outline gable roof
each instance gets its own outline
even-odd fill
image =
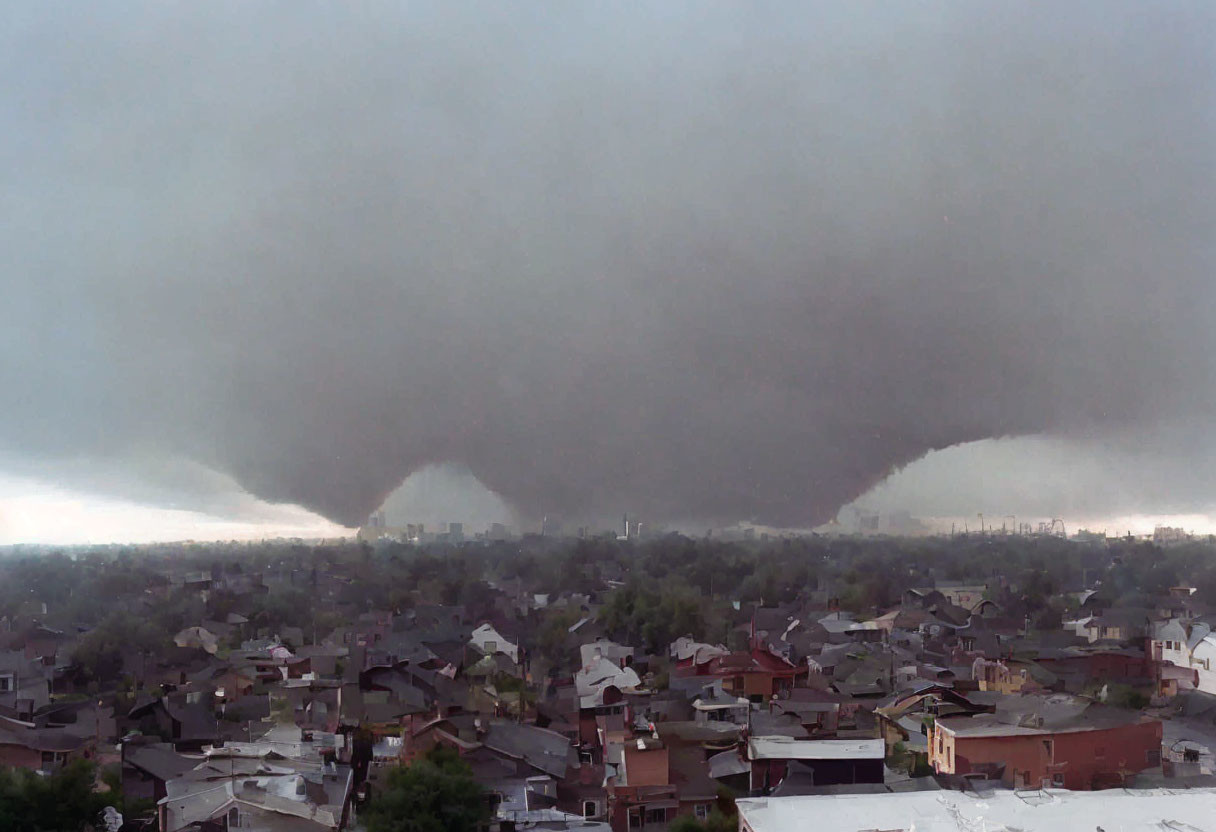
[[[128,745],[124,758],[124,762],[160,780],[165,781],[179,777],[195,768],[201,761],[197,758],[186,757],[174,751],[170,744],[160,743],[143,745]]]

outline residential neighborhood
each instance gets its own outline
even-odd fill
[[[646,540],[529,537],[420,546],[391,542],[154,547],[8,555],[0,561],[0,768],[54,782],[87,770],[89,798],[128,828],[163,832],[371,830],[395,811],[423,812],[410,778],[427,777],[424,793],[469,813],[461,822],[482,830],[783,830],[802,813],[914,813],[936,804],[965,814],[978,798],[1018,813],[1017,797],[1035,793],[1063,812],[1085,812],[1086,793],[1114,790],[1133,812],[1154,812],[1167,791],[1213,800],[1216,703],[1214,573],[1205,562],[1188,575],[1181,567],[1216,546],[1198,541],[1189,555],[1148,541],[956,537],[915,542],[812,537],[723,542],[667,534]]]

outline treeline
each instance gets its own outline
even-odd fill
[[[1198,599],[1216,605],[1216,546],[1208,539],[1164,548],[1145,541],[1076,542],[1053,537],[971,536],[896,539],[804,537],[735,542],[674,534],[647,540],[525,538],[521,540],[417,547],[401,544],[318,546],[279,543],[251,546],[81,552],[0,559],[0,616],[28,622],[46,605],[50,624],[81,634],[75,657],[82,676],[102,686],[118,680],[124,650],[154,651],[180,629],[237,612],[250,620],[246,634],[300,628],[308,638],[323,637],[353,614],[371,609],[402,611],[421,601],[462,606],[470,618],[495,614],[499,588],[560,596],[582,594],[598,607],[600,623],[618,638],[656,651],[680,634],[722,642],[754,605],[802,600],[817,603],[832,601],[860,615],[870,615],[896,604],[905,589],[945,580],[985,583],[1008,615],[1028,616],[1041,627],[1058,626],[1062,592],[1099,583],[1113,602],[1135,606],[1179,583],[1196,586]],[[168,586],[165,575],[168,570],[261,575],[274,585],[271,591],[238,596],[217,588],[204,598],[179,586]],[[528,648],[556,648],[577,616],[568,610],[535,614],[524,640]]]

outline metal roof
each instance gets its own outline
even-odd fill
[[[885,742],[881,739],[843,740],[822,739],[818,740],[807,740],[778,736],[768,737],[752,737],[748,743],[749,757],[754,760],[785,759],[816,760],[869,759],[883,759],[885,755]]]

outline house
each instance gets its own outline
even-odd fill
[[[570,739],[550,730],[502,719],[487,719],[467,714],[455,717],[433,720],[407,733],[402,759],[412,760],[436,745],[445,745],[455,750],[470,767],[474,776],[490,796],[496,820],[501,824],[559,826],[563,827],[604,816],[602,788],[589,788],[602,784],[602,769],[596,782],[575,780],[574,773],[582,771]]]
[[[980,691],[989,691],[1010,694],[1037,692],[1049,689],[1054,682],[1054,676],[1031,661],[1011,659],[1003,660],[992,660],[981,657],[975,659],[972,665],[972,677]]]
[[[301,832],[336,832],[346,825],[351,794],[352,772],[351,767],[325,760],[313,752],[301,757],[284,757],[281,747],[257,742],[248,744],[234,743],[221,748],[207,748],[203,761],[194,769],[165,783],[167,795],[158,801],[159,829],[163,832],[202,829],[289,829]]]
[[[780,736],[754,736],[748,739],[746,753],[751,765],[750,789],[757,794],[768,794],[786,777],[791,763],[799,762],[812,773],[815,785],[827,785],[869,783],[882,783],[884,778],[885,745],[882,739],[797,739]]]
[[[20,640],[23,644],[24,652],[27,659],[45,658],[52,660],[56,658],[67,639],[65,632],[36,624],[35,624],[22,632]]]
[[[50,680],[53,669],[39,658],[29,659],[22,650],[0,650],[0,709],[5,709],[9,715],[19,718],[26,718],[34,711],[50,703]]]
[[[717,656],[725,655],[729,652],[724,646],[698,642],[688,636],[681,636],[669,645],[669,657],[675,660],[677,666],[685,668],[694,668],[702,666]]]
[[[1206,623],[1174,619],[1155,625],[1149,639],[1149,650],[1152,660],[1159,665],[1168,665],[1189,670],[1193,679],[1191,686],[1204,693],[1216,695],[1216,635]],[[1171,678],[1177,674],[1170,673]]]
[[[491,655],[502,652],[509,657],[513,663],[519,664],[519,647],[504,636],[491,624],[487,622],[482,624],[473,631],[469,643],[483,654]]]
[[[685,677],[697,676],[721,679],[724,692],[736,696],[743,696],[754,702],[766,701],[776,694],[793,688],[796,679],[807,675],[807,667],[794,665],[786,659],[759,645],[754,645],[749,651],[723,654],[716,652],[704,661],[698,661],[703,654],[699,650],[687,659],[677,661],[673,674]]]
[[[560,780],[566,778],[571,768],[577,764],[577,756],[568,738],[549,730],[504,719],[484,718],[469,714],[433,719],[418,726],[408,734],[402,755],[406,762],[416,759],[438,744],[450,746],[477,770],[479,760],[493,759],[510,761],[514,771],[518,762],[527,777],[545,774]],[[481,749],[486,749],[490,754],[476,754]]]
[[[646,693],[639,678],[633,667],[620,667],[607,658],[598,657],[575,673],[574,684],[577,701],[580,746],[599,747],[602,743],[597,722],[600,717],[612,715],[623,715],[628,711],[628,695]]]
[[[194,626],[183,629],[175,635],[173,640],[175,645],[180,648],[192,648],[201,649],[210,654],[216,654],[218,647],[218,638],[212,632],[201,626]]]
[[[122,791],[125,799],[158,801],[167,796],[166,782],[182,776],[193,769],[201,762],[199,757],[186,756],[175,751],[170,743],[155,742],[153,738],[136,736],[122,743],[121,754]]]
[[[747,698],[727,695],[719,685],[709,687],[692,702],[695,722],[724,722],[746,726],[752,705]]]
[[[189,695],[174,694],[154,699],[150,699],[139,702],[128,712],[128,718],[140,728],[144,734],[160,736],[164,741],[172,743],[178,751],[199,751],[206,745],[216,742],[220,739],[218,724],[209,705],[199,701],[190,701]]]
[[[771,703],[773,713],[792,716],[803,729],[808,737],[834,737],[841,728],[855,725],[855,715],[862,705],[856,700],[834,691],[805,688],[797,688],[790,692],[788,697],[779,699]]]
[[[944,597],[948,603],[963,608],[968,611],[972,610],[983,600],[988,588],[988,584],[976,584],[957,581],[937,581],[934,589]]]
[[[93,757],[96,749],[96,733],[77,733],[71,726],[39,727],[31,722],[0,716],[0,767],[24,768],[42,772],[50,772],[75,759],[89,759]]]
[[[905,608],[926,609],[933,605],[949,602],[945,595],[933,588],[909,588],[904,591],[901,598],[901,606]]]
[[[607,788],[607,815],[613,832],[627,832],[648,827],[662,829],[679,816],[690,816],[700,820],[707,819],[717,797],[718,782],[710,777],[703,750],[697,747],[666,742],[652,733],[633,736],[621,736],[609,743],[606,754],[605,777]]]
[[[1067,690],[1078,691],[1095,681],[1104,682],[1119,682],[1132,684],[1149,683],[1154,679],[1154,666],[1140,646],[1124,646],[1094,645],[1082,647],[1062,648],[1048,648],[1038,651],[1035,662],[1038,667],[1063,680]]]
[[[622,667],[633,666],[635,648],[618,644],[606,638],[601,637],[589,643],[581,644],[579,648],[582,665],[587,666],[599,658],[606,659]]]
[[[1161,765],[1162,726],[1158,720],[1143,715],[1110,708],[1062,694],[1047,696],[1010,696],[998,702],[994,713],[937,718],[929,735],[929,762],[939,774],[978,775],[1017,788],[1049,786],[1079,790],[1121,786],[1129,775]]]
[[[1100,640],[1127,641],[1144,638],[1149,633],[1150,623],[1150,611],[1142,608],[1111,608],[1077,622],[1077,633],[1092,643]]]
[[[951,688],[935,684],[927,684],[915,690],[898,695],[888,704],[875,709],[880,735],[886,743],[889,754],[899,742],[915,753],[927,755],[929,727],[935,718],[961,714],[968,715],[993,710],[990,706],[974,702],[962,693]]]

